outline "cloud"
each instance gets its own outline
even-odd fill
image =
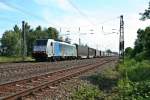
[[[11,7],[10,7],[2,2],[0,2],[0,10],[14,11],[12,10],[15,10]]]
[[[72,6],[69,4],[68,0],[34,0],[36,4],[37,3],[39,5],[48,7],[52,6],[50,7],[56,7],[62,10],[67,11],[71,11],[72,10]]]
[[[66,11],[70,11],[74,10],[68,1],[69,0],[56,0],[57,3],[59,7],[60,8]]]
[[[135,40],[137,37],[136,38],[137,34],[137,30],[140,28],[144,29],[145,28],[148,26],[149,26],[150,20],[144,21],[140,21],[139,18],[140,18],[139,14],[131,14],[125,17],[125,47],[129,47],[127,46],[133,47],[134,45]]]
[[[92,47],[97,48],[97,44],[99,47],[99,49],[103,49],[103,50],[107,49],[118,50],[118,39],[119,35],[115,34],[108,35],[104,35],[104,33],[102,30],[102,25],[103,25],[105,33],[106,32],[112,32],[112,29],[115,28],[119,30],[119,18],[115,20],[110,21],[109,19],[111,19],[120,15],[120,11],[116,11],[116,12],[110,10],[110,11],[106,13],[106,10],[98,8],[97,7],[94,11],[93,9],[90,11],[86,9],[81,9],[81,11],[85,13],[95,25],[96,26],[91,25],[87,18],[83,17],[68,1],[69,0],[34,0],[34,1],[40,9],[38,12],[39,14],[44,20],[33,19],[29,20],[29,24],[33,27],[40,25],[43,27],[48,27],[50,26],[55,27],[59,30],[61,26],[62,32],[61,34],[65,34],[67,30],[70,30],[71,35],[70,36],[73,41],[74,42],[78,43],[79,28],[80,26],[80,33],[90,33],[90,30],[93,29],[93,35],[89,34],[81,36],[81,40],[83,44],[87,44],[86,43]],[[140,11],[144,11],[144,6],[142,7],[137,7],[136,11],[132,11],[125,14],[128,16],[124,16],[125,26],[125,47],[131,46],[132,47],[134,46],[134,42],[136,38],[136,33],[139,28],[144,28],[149,25],[150,21],[144,21],[146,22],[139,21],[138,14]],[[13,9],[1,2],[0,3],[0,10],[13,10]],[[108,23],[102,24],[100,23],[108,20]],[[137,6],[142,6],[138,4]]]
[[[51,0],[35,0],[33,1],[39,5],[46,6],[51,4]]]
[[[58,20],[65,15],[72,13],[73,10],[71,9],[73,9],[70,4],[69,4],[67,0],[34,0],[34,2],[40,6],[42,8],[40,12],[41,14],[40,16],[45,20],[47,24],[55,26],[56,26],[58,25],[54,24],[56,20],[57,23],[57,19]],[[62,16],[57,16],[60,15]],[[65,12],[62,12],[63,11]]]

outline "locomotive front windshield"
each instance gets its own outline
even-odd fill
[[[47,45],[47,41],[49,40],[36,40],[35,46],[43,46]]]

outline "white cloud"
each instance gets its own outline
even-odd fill
[[[36,4],[37,3],[39,5],[45,6],[50,5],[52,0],[34,0]]]
[[[125,21],[125,47],[129,47],[127,46],[133,47],[134,45],[135,40],[137,35],[137,30],[140,28],[144,28],[150,25],[149,22],[150,24],[150,20],[144,21],[140,21],[139,18],[141,17],[137,14],[131,14],[128,16],[126,16]]]
[[[69,0],[56,0],[59,7],[64,10],[67,11],[72,11],[73,9],[69,2],[67,1]]]
[[[69,4],[68,0],[34,0],[37,4],[41,6],[41,13],[39,10],[39,12],[45,21],[46,22],[42,21],[36,20],[29,21],[29,24],[33,27],[40,25],[43,27],[55,26],[59,31],[60,26],[62,29],[62,33],[65,34],[67,30],[70,30],[71,35],[70,36],[73,42],[79,43],[78,42],[79,29],[78,31],[79,26],[81,30],[80,32],[83,33],[90,33],[90,29],[93,29],[95,34],[91,35],[92,34],[86,35],[81,35],[81,41],[83,44],[87,44],[86,43],[92,47],[97,48],[97,44],[98,46],[98,48],[101,49],[105,50],[106,49],[110,49],[118,51],[118,47],[119,45],[118,41],[118,36],[117,34],[105,35],[101,28],[102,25],[104,26],[104,31],[107,32],[112,32],[112,29],[115,28],[119,29],[119,19],[114,20],[108,23],[104,24],[100,24],[100,22],[107,21],[108,19],[112,19],[115,15],[116,17],[121,14],[118,12],[114,12],[104,13],[106,12],[102,10],[88,11],[85,9],[81,9],[81,11],[82,11],[88,15],[88,16],[93,22],[96,26],[91,25],[88,20],[79,14],[76,9],[75,9]],[[136,33],[139,28],[144,28],[149,25],[150,21],[149,20],[144,22],[140,21],[138,15],[138,14],[140,11],[144,11],[145,7],[144,9],[145,6],[141,7],[139,7],[137,11],[129,13],[128,12],[126,17],[126,15],[124,16],[125,26],[125,47],[131,46],[132,47],[134,46],[134,42],[136,38]],[[65,11],[66,12],[64,15],[64,12],[60,12],[62,16],[55,16],[53,12],[53,8],[57,8]],[[10,10],[12,9],[0,2],[0,9]]]
[[[47,23],[51,23],[51,19],[53,15],[51,13],[49,10],[50,9],[44,9],[41,14],[43,18],[46,22]]]
[[[0,10],[4,10],[13,11],[14,9],[8,6],[1,2],[0,3]]]
[[[86,43],[92,47],[97,48],[97,44],[99,47],[99,48],[104,50],[107,49],[111,49],[114,51],[118,51],[119,43],[119,34],[104,35],[104,32],[102,32],[101,26],[97,20],[98,19],[93,19],[93,20],[97,25],[98,26],[93,26],[85,19],[84,19],[78,15],[73,15],[75,16],[64,16],[64,17],[54,21],[57,25],[61,27],[62,25],[62,31],[63,35],[67,30],[70,30],[70,33],[74,35],[70,36],[74,42],[78,43],[78,27],[81,27],[81,33],[90,33],[89,29],[93,29],[95,34],[91,35],[85,35],[81,36],[81,41],[84,43],[82,44],[86,44]],[[124,25],[125,37],[125,47],[131,46],[129,47],[134,47],[134,43],[137,35],[137,30],[140,28],[144,28],[150,25],[150,20],[144,21],[140,21],[139,19],[140,17],[138,13],[132,14],[124,15],[124,19],[125,27]],[[112,29],[115,28],[119,30],[119,18],[106,24],[104,24],[104,31],[107,32],[112,32]],[[110,18],[108,19],[111,19],[111,15]],[[101,20],[103,21],[102,17]],[[77,33],[76,34],[76,35],[73,34]],[[100,19],[100,14],[99,17]],[[59,27],[58,28],[59,30]]]
[[[108,49],[113,49],[113,51],[119,50],[118,49],[118,41],[119,41],[117,37],[117,39],[115,38],[119,35],[114,34],[116,35],[110,35],[104,36],[104,34],[101,29],[101,25],[100,27],[96,19],[93,21],[97,22],[97,26],[94,26],[89,23],[86,19],[84,19],[79,15],[75,15],[73,16],[65,16],[59,19],[60,20],[56,20],[54,21],[58,26],[61,26],[59,27],[57,27],[58,31],[59,29],[61,27],[62,30],[61,34],[66,34],[69,29],[70,33],[70,36],[69,36],[72,40],[73,42],[78,43],[79,37],[79,26],[80,28],[80,33],[88,33],[85,35],[80,35],[81,40],[82,44],[87,44],[91,47],[100,49],[104,50],[110,48]],[[110,26],[107,28],[112,29],[112,27]],[[89,30],[93,29],[94,31],[92,32]],[[90,33],[94,33],[95,34],[90,34]],[[109,29],[108,33],[110,31]],[[119,23],[119,18],[118,21]]]
[[[55,6],[56,7],[61,9],[65,11],[72,11],[73,9],[71,5],[69,4],[68,0],[34,0],[37,4],[42,6],[51,7],[49,6],[53,7]],[[51,5],[52,5],[54,6],[52,6]]]
[[[60,24],[58,25],[57,22],[58,22],[57,20],[61,21],[60,20],[61,17],[59,15],[59,17],[55,15],[57,12],[58,11],[58,13],[61,13],[59,10],[55,10],[55,13],[53,9],[60,9],[65,11],[67,15],[68,14],[70,13],[74,10],[73,9],[70,4],[69,4],[67,0],[34,0],[34,2],[35,2],[42,7],[41,12],[41,18],[42,16],[45,21],[45,23],[48,23],[46,24],[55,26],[59,25],[57,26],[60,26]],[[61,14],[62,16],[65,14]],[[55,23],[57,24],[54,24]]]

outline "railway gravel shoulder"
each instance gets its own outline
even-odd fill
[[[2,92],[5,92],[1,94],[4,94],[6,92],[7,95],[7,91],[13,91],[15,92],[11,92],[15,94],[11,94],[14,96],[9,96],[5,98],[6,100],[6,98],[9,99],[13,97],[15,98],[19,98],[16,96],[20,95],[18,96],[22,96],[21,97],[26,95],[30,93],[29,92],[37,91],[38,90],[46,87],[51,84],[55,84],[56,81],[56,83],[58,82],[68,78],[68,77],[72,77],[76,75],[87,71],[97,67],[101,65],[109,62],[110,61],[112,60],[104,60],[103,58],[103,60],[94,64],[81,65],[84,67],[78,66],[79,67],[69,68],[69,69],[57,72],[55,73],[57,73],[56,76],[54,72],[52,75],[52,76],[47,75],[36,78],[38,79],[34,78],[36,79],[33,78],[32,80],[28,80],[24,82],[23,82],[20,84],[20,82],[17,82],[13,85],[6,84],[6,86],[4,85],[5,86],[1,86],[1,93],[2,91],[2,90],[6,89],[6,90]],[[27,81],[30,81],[32,84],[30,88],[29,85],[30,86]],[[16,88],[18,88],[18,86],[20,87],[19,90]],[[24,90],[20,90],[21,88],[21,86],[22,88]],[[15,91],[19,91],[16,94]],[[23,88],[22,85],[22,83],[23,83]],[[29,88],[27,89],[26,89],[27,87]],[[42,84],[41,82],[42,80]],[[35,83],[35,87],[34,85]],[[40,85],[37,85],[38,84]],[[24,89],[25,87],[25,90]]]
[[[72,96],[74,92],[75,91],[76,91],[81,87],[84,85],[92,85],[86,80],[82,78],[85,77],[95,74],[100,73],[101,73],[105,70],[109,68],[115,68],[115,67],[117,63],[117,61],[115,62],[111,62],[101,66],[98,68],[97,68],[94,70],[89,71],[76,77],[73,77],[73,78],[60,83],[46,88],[40,91],[38,91],[33,94],[27,96],[22,99],[25,100],[38,100],[36,99],[41,100],[72,100]]]
[[[38,75],[44,74],[58,70],[66,68],[72,67],[76,65],[80,65],[86,63],[88,64],[96,62],[97,59],[92,59],[94,60],[88,59],[84,59],[86,60],[76,60],[68,61],[52,62],[53,63],[48,62],[32,63],[20,63],[8,64],[0,65],[0,84],[1,84],[14,81],[18,80],[32,77]]]

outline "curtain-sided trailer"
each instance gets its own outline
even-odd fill
[[[96,52],[95,49],[91,48],[88,48],[88,58],[94,58],[96,56]]]
[[[76,45],[77,53],[77,58],[81,59],[85,58],[89,58],[100,57],[100,51],[98,50],[92,49],[94,48],[89,48],[88,46]],[[97,51],[97,52],[96,53],[96,51]],[[97,55],[96,56],[96,54],[97,54]]]
[[[87,58],[88,58],[89,53],[88,46],[86,46],[76,45],[77,57],[78,59]]]
[[[96,57],[101,57],[101,51],[97,50],[95,50],[96,54],[95,57],[98,58]]]

